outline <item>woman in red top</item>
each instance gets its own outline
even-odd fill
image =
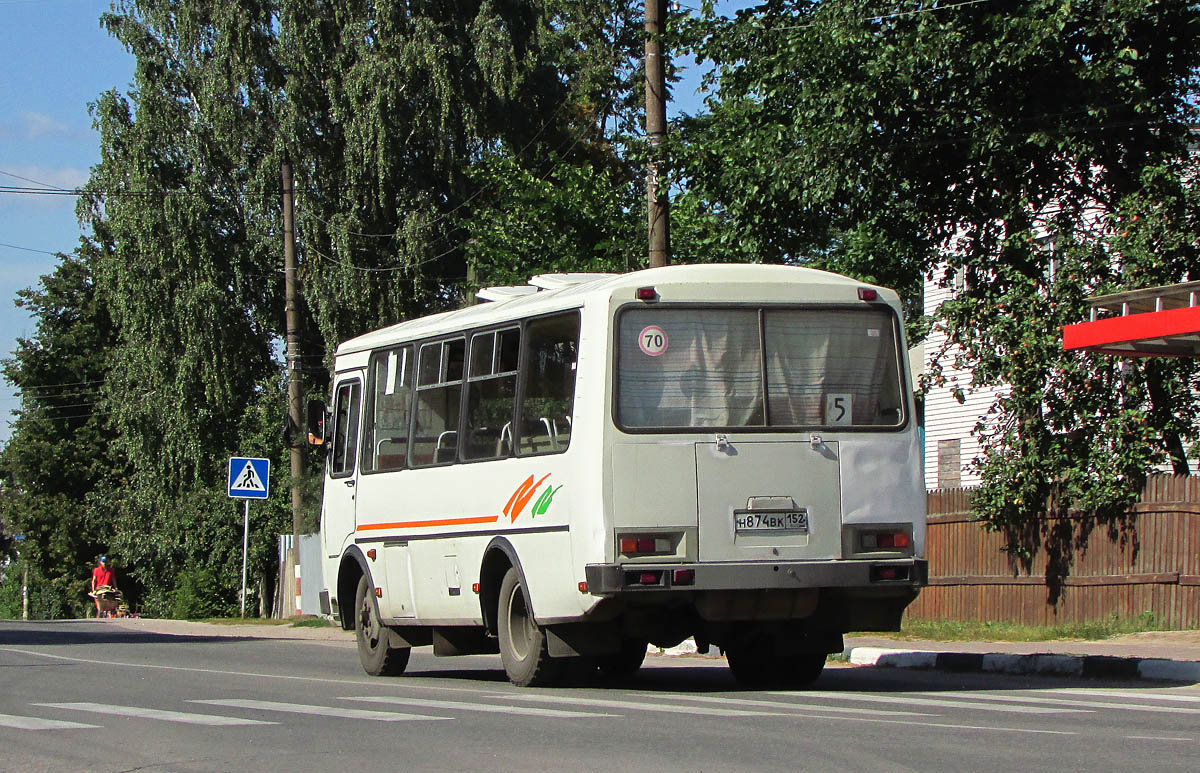
[[[101,604],[101,598],[96,589],[114,586],[115,582],[114,572],[106,566],[106,556],[101,555],[98,559],[98,565],[93,569],[91,581],[91,594],[95,601],[98,618],[104,616]]]

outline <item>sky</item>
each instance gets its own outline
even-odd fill
[[[134,59],[99,26],[99,18],[109,7],[109,0],[0,0],[0,50],[4,57],[4,70],[0,80],[0,186],[75,188],[86,182],[91,167],[98,162],[99,137],[93,130],[87,105],[108,89],[127,91],[134,69]],[[82,232],[74,215],[75,197],[53,195],[19,195],[0,193],[0,357],[11,358],[18,337],[29,337],[36,331],[31,317],[12,303],[20,289],[36,286],[40,277],[53,271],[57,261],[53,254],[75,250]],[[10,437],[11,412],[19,406],[19,399],[7,381],[0,384],[0,444]]]
[[[112,88],[127,93],[134,73],[134,59],[100,27],[99,18],[109,7],[109,0],[0,0],[0,49],[6,62],[0,81],[0,186],[43,188],[75,188],[87,182],[90,168],[98,162],[99,137],[93,128],[87,105]],[[0,192],[0,357],[11,358],[18,338],[33,336],[36,327],[28,314],[13,303],[19,290],[37,285],[40,277],[53,272],[57,253],[71,253],[83,234],[74,215],[75,198],[57,195],[23,195]],[[675,89],[671,111],[696,112],[700,99],[695,93],[698,75],[693,69]],[[12,411],[19,407],[19,397],[8,383],[0,379],[0,445],[11,436]],[[743,0],[726,0],[717,4],[726,13],[751,4]]]

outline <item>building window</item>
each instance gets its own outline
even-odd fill
[[[937,460],[937,479],[939,488],[956,488],[961,487],[961,439],[954,439],[938,441]]]

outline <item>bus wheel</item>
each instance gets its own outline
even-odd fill
[[[621,651],[599,656],[598,661],[599,668],[605,676],[615,678],[630,676],[640,669],[646,656],[648,643],[640,638],[623,642]]]
[[[356,593],[354,625],[358,652],[365,671],[372,676],[387,676],[401,674],[407,666],[411,652],[410,647],[391,647],[391,631],[380,622],[372,597],[371,586],[365,574],[360,579]]]
[[[736,679],[746,687],[803,687],[816,680],[822,672],[826,661],[825,653],[799,653],[783,655],[775,655],[771,638],[759,637],[726,649],[726,656],[731,671]]]
[[[498,633],[500,654],[507,675],[511,682],[519,686],[544,686],[552,684],[561,676],[564,666],[563,660],[551,658],[548,652],[545,632],[535,623],[532,612],[527,605],[519,574],[515,568],[509,568],[500,586],[498,616]]]

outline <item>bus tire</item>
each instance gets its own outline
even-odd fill
[[[773,639],[766,637],[757,637],[726,649],[726,658],[733,676],[745,687],[803,687],[815,681],[822,673],[826,660],[826,655],[820,652],[779,655],[774,653]]]
[[[617,678],[629,676],[637,672],[641,667],[646,656],[648,644],[644,639],[624,640],[620,651],[599,656],[597,660],[600,670],[606,677]]]
[[[510,681],[519,686],[545,686],[555,683],[563,672],[564,664],[562,660],[553,658],[548,654],[546,633],[535,622],[532,611],[527,604],[519,573],[510,566],[501,582],[497,614],[499,648],[505,671]]]
[[[371,585],[365,573],[359,581],[356,593],[354,627],[359,657],[365,671],[371,676],[385,676],[400,675],[405,669],[411,656],[411,647],[391,647],[392,636],[390,630],[381,623],[373,598]]]

